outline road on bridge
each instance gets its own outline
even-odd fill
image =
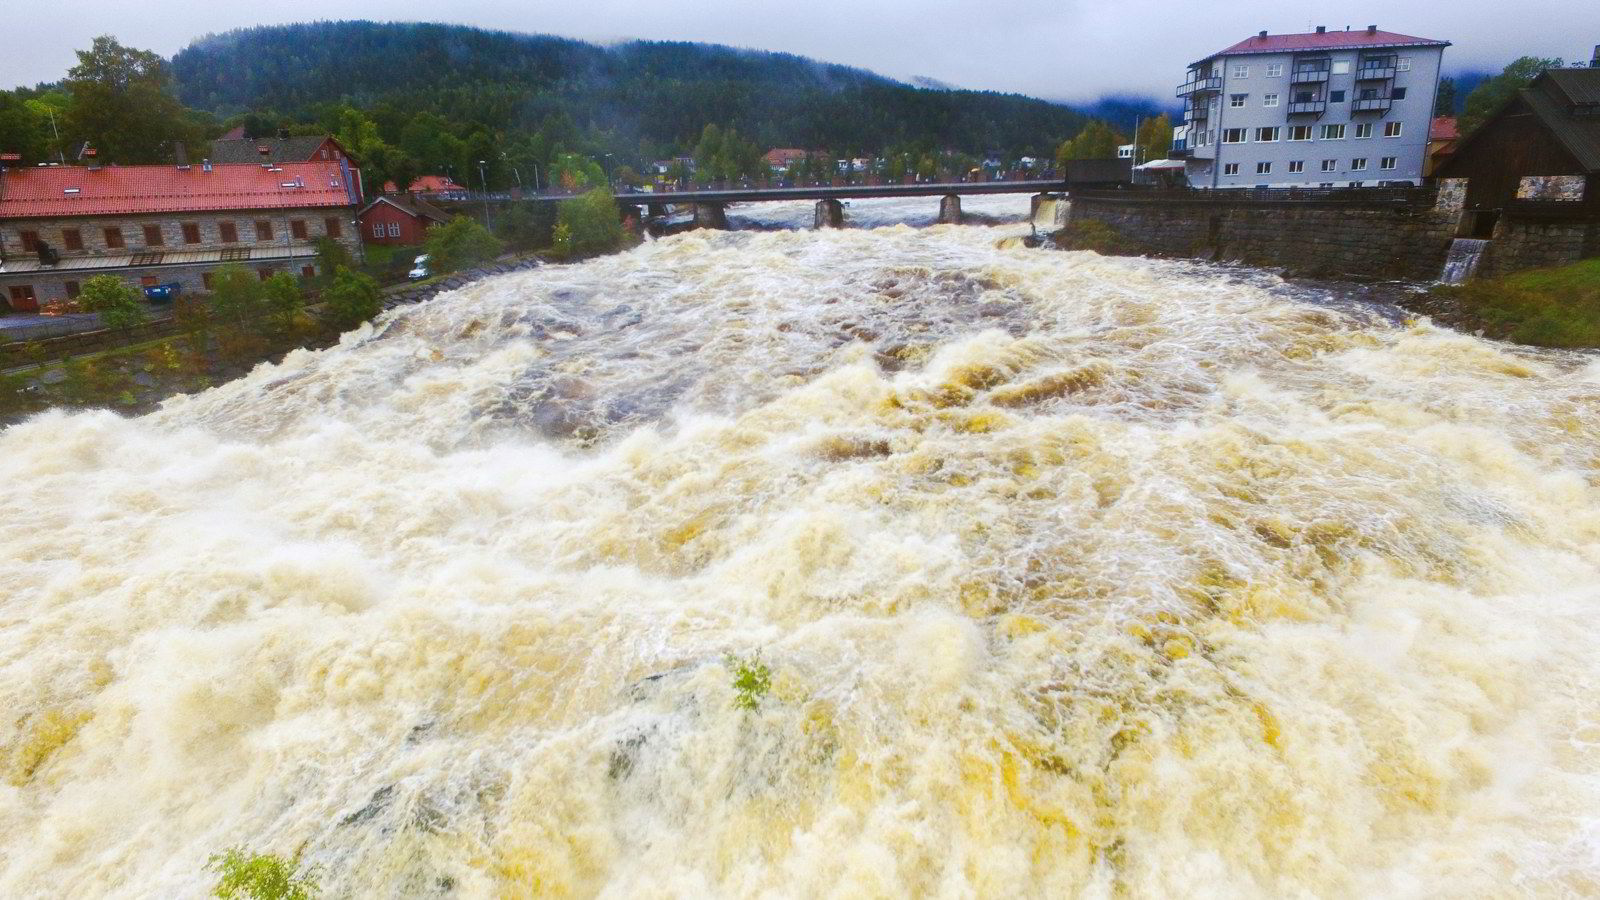
[[[1060,180],[1030,180],[1026,181],[1006,181],[872,185],[828,185],[782,188],[726,188],[629,193],[617,194],[616,201],[622,205],[693,203],[726,203],[795,200],[848,199],[1027,193],[1065,193],[1068,183]],[[558,201],[572,198],[572,194],[547,194],[530,196],[534,200]]]

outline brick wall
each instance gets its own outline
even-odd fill
[[[32,288],[38,308],[43,309],[50,304],[69,301],[68,282],[75,282],[79,285],[98,274],[115,275],[137,289],[145,276],[156,278],[159,284],[178,282],[186,293],[206,293],[205,273],[217,271],[218,265],[172,266],[63,273],[46,270],[39,272],[0,276],[0,313],[9,305],[9,286],[26,285]],[[284,272],[297,276],[304,274],[303,269],[310,266],[316,274],[320,274],[314,257],[277,261],[249,261],[239,264],[254,272],[272,274]]]
[[[31,258],[33,254],[23,249],[22,231],[32,231],[64,258],[76,256],[102,256],[151,250],[172,251],[217,249],[263,245],[303,244],[329,234],[326,219],[333,218],[339,222],[339,240],[358,253],[359,239],[353,210],[347,207],[259,211],[233,211],[225,213],[108,216],[44,219],[13,219],[0,223],[0,255],[7,259]],[[63,231],[76,228],[84,244],[81,251],[68,250]],[[151,224],[160,228],[163,243],[152,246],[145,241],[144,227]],[[121,229],[123,248],[109,248],[105,234],[106,228]],[[257,240],[256,222],[269,222],[272,236],[268,241]],[[186,243],[183,225],[197,225],[199,242]],[[237,241],[223,242],[222,224],[234,223]],[[292,236],[295,221],[304,223],[306,237],[302,240]]]
[[[1492,277],[1524,269],[1570,264],[1586,257],[1600,256],[1600,224],[1579,222],[1541,222],[1520,220],[1512,217],[1502,217],[1496,224],[1492,239],[1477,273],[1480,277]]]
[[[1435,280],[1439,275],[1458,222],[1456,213],[1435,207],[1376,205],[1370,208],[1302,203],[1232,202],[1218,195],[1190,202],[1138,200],[1132,193],[1128,199],[1073,197],[1068,222],[1094,220],[1104,223],[1158,255],[1194,257],[1278,268],[1295,275],[1420,280]]]

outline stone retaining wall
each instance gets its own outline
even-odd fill
[[[440,280],[423,285],[402,285],[387,291],[383,299],[383,308],[387,310],[400,306],[424,302],[441,293],[457,289],[476,280],[495,275],[535,268],[541,265],[542,261],[534,256],[503,262],[498,262],[453,274]]]
[[[1566,265],[1588,257],[1600,256],[1600,224],[1576,222],[1539,222],[1503,217],[1496,225],[1492,239],[1477,272],[1478,277],[1494,277],[1523,269]]]

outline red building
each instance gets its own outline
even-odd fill
[[[374,244],[404,246],[424,243],[427,228],[450,221],[448,214],[417,196],[393,195],[381,197],[369,204],[359,212],[358,217],[363,242]]]

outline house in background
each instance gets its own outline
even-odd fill
[[[1183,133],[1175,140],[1170,157],[1185,159],[1188,184],[1197,187],[1349,187],[1421,183],[1441,60],[1448,42],[1387,32],[1370,25],[1364,30],[1329,31],[1321,26],[1311,33],[1270,35],[1265,31],[1192,64],[1178,95],[1185,100]]]
[[[1440,116],[1433,119],[1430,125],[1429,136],[1424,167],[1424,176],[1431,176],[1454,152],[1459,136],[1457,118]]]
[[[777,172],[783,173],[788,171],[793,165],[806,159],[808,155],[806,150],[795,148],[773,148],[763,155],[763,159],[770,168]]]
[[[333,162],[349,159],[349,154],[333,136],[289,136],[285,134],[269,138],[245,138],[242,128],[236,128],[211,143],[210,161],[214,164]]]
[[[1596,67],[1546,70],[1469,135],[1460,140],[1453,155],[1436,170],[1438,178],[1466,178],[1463,236],[1492,237],[1501,218],[1558,215],[1565,221],[1600,221],[1600,51],[1597,47]],[[1600,228],[1595,229],[1588,240],[1600,243]]]
[[[454,182],[449,175],[423,175],[414,179],[403,193],[411,195],[418,195],[439,200],[469,200],[468,188]],[[397,195],[401,193],[394,181],[386,181],[383,186],[383,193],[387,195]]]
[[[0,296],[13,311],[24,312],[75,299],[85,279],[111,274],[139,287],[175,282],[190,290],[209,290],[213,272],[222,265],[238,264],[266,278],[278,272],[316,276],[316,239],[326,237],[344,244],[359,258],[361,245],[354,225],[359,188],[344,160],[258,165],[39,167],[0,171]]]
[[[449,223],[451,216],[419,196],[395,194],[379,197],[361,210],[358,215],[362,240],[366,243],[393,246],[415,246],[424,242],[427,229],[433,225]]]

